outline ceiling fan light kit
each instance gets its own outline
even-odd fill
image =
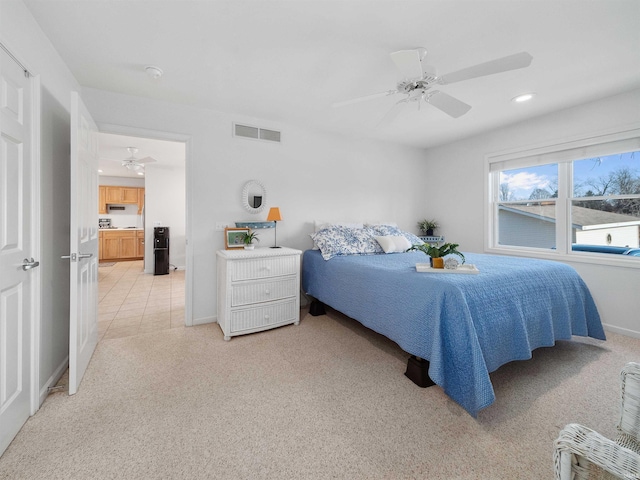
[[[437,108],[453,118],[457,118],[465,114],[470,110],[471,106],[439,90],[434,90],[433,86],[446,85],[462,81],[528,67],[533,58],[528,52],[522,52],[472,66],[440,76],[438,76],[435,67],[423,63],[427,54],[427,50],[421,47],[413,50],[403,50],[391,53],[391,58],[402,76],[395,89],[387,91],[337,103],[332,106],[338,107],[386,96],[397,94],[407,95],[395,104],[380,123],[386,123],[396,116],[403,104],[423,100],[427,103]]]
[[[121,162],[121,165],[131,171],[135,171],[140,175],[144,175],[144,168],[146,163],[151,163],[157,161],[151,157],[147,157],[140,159],[136,158],[135,154],[139,151],[137,147],[127,147],[127,151],[129,152],[130,156]]]

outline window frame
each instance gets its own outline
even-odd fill
[[[484,213],[485,218],[484,249],[485,253],[521,256],[604,265],[612,265],[640,269],[640,258],[602,253],[572,251],[571,238],[571,206],[573,201],[582,197],[573,197],[573,161],[591,157],[640,150],[640,124],[635,124],[630,126],[564,140],[487,154],[484,161],[485,175],[484,187],[485,192]],[[503,203],[499,199],[499,183],[500,171],[522,168],[546,164],[558,164],[558,195],[556,199],[556,250],[531,247],[515,246],[498,244],[498,204]]]

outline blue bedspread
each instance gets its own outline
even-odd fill
[[[478,411],[492,404],[496,397],[488,374],[507,362],[530,359],[532,350],[544,346],[553,346],[558,339],[570,339],[572,335],[588,336],[604,340],[605,336],[597,309],[587,286],[572,267],[558,262],[501,256],[465,253],[466,262],[478,266],[480,274],[475,275],[416,272],[415,264],[428,262],[428,257],[420,252],[380,255],[359,255],[335,257],[326,262],[318,250],[307,250],[303,257],[302,285],[306,293],[392,340],[408,353],[429,360],[429,377],[475,418]]]

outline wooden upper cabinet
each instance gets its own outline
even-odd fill
[[[125,203],[138,204],[139,188],[122,187],[122,202]]]
[[[103,186],[99,186],[99,194],[98,213],[101,214],[107,214],[106,190],[107,187]]]
[[[138,204],[139,200],[138,197],[140,188],[136,187],[128,187],[110,186],[106,186],[106,204]]]
[[[99,188],[99,193],[98,214],[107,214],[108,210],[107,205],[112,204],[120,205],[123,204],[133,204],[137,205],[137,214],[141,215],[144,209],[145,191],[145,187],[135,187],[107,186],[101,185]]]
[[[137,200],[138,208],[138,215],[141,215],[143,211],[144,207],[145,195],[145,188],[138,188],[138,202]]]
[[[106,186],[106,202],[107,204],[114,203],[120,203],[121,201],[122,194],[121,193],[121,187]]]

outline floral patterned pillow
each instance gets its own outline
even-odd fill
[[[315,233],[310,235],[313,240],[315,245],[319,248],[324,259],[329,260],[335,256],[346,255],[357,255],[379,253],[384,252],[369,229],[354,228],[338,225],[331,225]]]
[[[412,233],[400,230],[398,227],[391,225],[378,224],[376,225],[368,225],[364,228],[369,229],[374,232],[374,236],[404,236],[412,245],[421,244],[425,243],[421,239]]]

